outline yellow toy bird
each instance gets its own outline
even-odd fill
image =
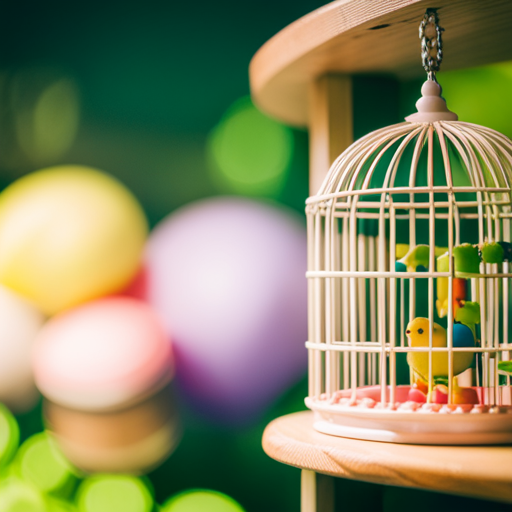
[[[417,317],[407,325],[406,332],[411,347],[429,347],[429,330],[430,324],[428,318]],[[407,361],[410,367],[426,382],[428,382],[429,372],[429,356],[428,352],[408,352],[407,357]],[[432,352],[432,374],[433,378],[448,378],[448,352]],[[474,354],[471,352],[455,352],[453,355],[453,375],[455,376],[461,373],[472,365]],[[433,347],[447,347],[447,332],[443,327],[434,322],[432,344]],[[454,346],[474,346],[474,337],[471,334],[471,341],[469,340],[463,344],[454,342]]]

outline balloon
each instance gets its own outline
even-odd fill
[[[269,204],[238,198],[216,198],[195,203],[180,209],[162,222],[150,236],[146,258],[148,277],[148,300],[161,315],[173,340],[177,362],[177,379],[182,389],[200,412],[225,423],[248,422],[257,417],[277,396],[302,375],[306,368],[307,355],[304,346],[307,335],[306,234],[298,214]]]
[[[44,316],[34,305],[15,293],[0,285],[0,400],[17,412],[23,412],[32,408],[37,400],[39,395],[34,383],[31,364],[31,353],[34,340],[44,321]]]
[[[15,511],[32,512],[47,512],[48,510],[46,501],[44,497],[36,488],[11,474],[0,479],[0,512],[11,512]]]
[[[74,469],[60,452],[54,440],[45,431],[32,436],[24,442],[17,454],[15,463],[18,476],[38,489],[43,493],[66,499],[70,497],[74,491],[77,481],[77,475]]]
[[[7,407],[0,403],[0,470],[6,467],[10,463],[18,448],[20,433],[19,427],[17,421]]]
[[[104,410],[122,407],[161,387],[170,380],[171,360],[171,347],[160,320],[148,305],[135,299],[124,297],[114,297],[97,300],[60,314],[48,321],[36,338],[33,356],[33,364],[36,383],[44,396],[61,405],[81,410]]]
[[[208,490],[197,489],[183,492],[169,499],[162,507],[162,512],[244,512],[244,509],[234,500],[228,496],[219,492]]]
[[[123,289],[137,273],[147,232],[147,223],[140,205],[129,191],[115,179],[94,169],[78,166],[61,166],[43,170],[24,177],[7,187],[0,195],[0,282],[32,300],[47,314],[53,314],[67,308]]]
[[[154,506],[153,498],[150,491],[141,479],[132,476],[124,475],[105,475],[99,474],[88,478],[81,484],[78,490],[77,497],[78,508],[80,512],[151,512]]]

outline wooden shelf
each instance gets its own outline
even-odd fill
[[[262,110],[288,124],[300,126],[308,126],[309,110],[308,88],[316,78],[329,73],[343,74],[374,73],[392,74],[400,79],[425,76],[421,65],[418,26],[427,7],[439,7],[440,25],[445,28],[443,39],[445,52],[442,70],[464,68],[512,59],[512,38],[509,31],[512,21],[512,2],[507,0],[403,0],[337,0],[303,17],[285,28],[261,47],[252,60],[250,66],[250,80],[253,99]]]
[[[299,468],[312,470],[318,473],[375,483],[418,488],[512,503],[512,446],[479,447],[403,445],[356,440],[330,436],[316,432],[313,428],[313,413],[308,411],[289,415],[276,419],[267,426],[263,438],[263,448],[269,456],[279,461]]]
[[[310,127],[310,194],[315,195],[333,160],[353,141],[353,74],[384,74],[401,80],[426,76],[421,64],[418,28],[427,7],[437,7],[440,17],[440,25],[446,29],[443,35],[444,51],[443,70],[472,67],[512,59],[512,0],[338,0],[311,13],[288,26],[262,46],[250,63],[251,97],[263,111],[287,124]],[[302,512],[334,511],[332,479],[323,474],[382,484],[411,487],[512,503],[512,446],[431,446],[405,445],[356,440],[325,435],[313,430],[313,412],[301,412],[277,419],[266,427],[262,446],[269,456],[279,461],[302,469]]]

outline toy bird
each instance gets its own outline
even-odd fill
[[[454,265],[455,271],[458,272],[479,274],[480,260],[478,247],[467,243],[453,247]]]
[[[428,269],[429,255],[429,246],[425,245],[417,245],[412,248],[399,260],[395,262],[395,270],[398,272],[412,272],[416,271],[417,267],[420,266]]]
[[[498,362],[498,370],[499,370],[507,374],[508,374],[512,375],[512,361],[506,360],[504,361],[502,361]]]
[[[411,347],[429,347],[429,334],[430,323],[427,318],[417,317],[407,325],[406,333]],[[429,372],[429,356],[428,352],[409,352],[407,355],[407,361],[409,365],[424,381],[428,382]],[[472,347],[476,343],[473,334],[470,328],[462,324],[454,324],[454,332],[453,347]],[[432,375],[434,379],[448,377],[448,352],[432,352]],[[453,375],[455,376],[461,373],[471,366],[474,355],[470,352],[453,352]],[[447,333],[444,328],[436,323],[433,326],[432,347],[447,347]]]
[[[459,301],[459,307],[455,313],[455,320],[461,324],[463,324],[471,329],[474,337],[476,340],[476,324],[480,324],[480,306],[478,302],[463,301]],[[455,331],[454,333],[454,341],[455,339]],[[459,325],[455,323],[454,328],[455,330],[455,325]],[[454,342],[454,346],[456,346],[455,341]]]
[[[430,246],[421,244],[411,247],[406,244],[396,244],[396,254],[397,260],[395,263],[395,272],[412,272],[416,271],[423,272],[427,272],[429,265]],[[447,248],[436,246],[434,252],[436,257],[440,256],[446,252]]]

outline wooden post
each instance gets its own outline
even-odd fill
[[[339,75],[325,75],[314,81],[311,86],[310,93],[309,135],[310,139],[310,176],[309,187],[310,195],[316,194],[320,187],[331,165],[338,155],[348,147],[353,141],[353,124],[352,81],[351,77]],[[302,470],[301,481],[301,512],[334,512],[334,484],[333,477],[316,473],[308,470]]]
[[[346,149],[353,141],[353,124],[352,81],[351,77],[340,75],[325,75],[311,83],[309,103],[310,107],[309,120],[310,173],[309,187],[310,195],[315,195],[319,189],[331,165],[338,155]],[[334,481],[332,477],[307,470],[302,470],[301,479],[301,512],[334,512]]]
[[[310,176],[309,186],[310,196],[317,193],[331,165],[336,158],[343,151],[353,142],[353,112],[352,89],[352,77],[343,75],[325,75],[312,82],[310,89],[309,104],[310,108],[309,117]]]
[[[334,512],[334,478],[330,476],[321,474],[308,470],[302,470],[301,475],[301,512]]]

